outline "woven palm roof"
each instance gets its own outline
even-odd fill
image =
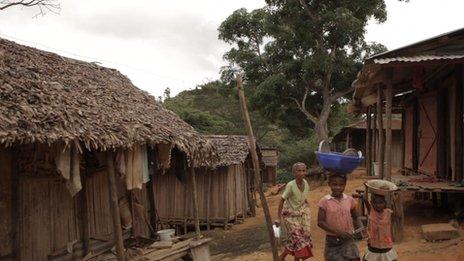
[[[156,101],[154,97],[134,86],[129,79],[116,70],[103,67],[94,64],[63,57],[56,54],[21,45],[4,39],[0,39],[0,144],[4,146],[37,142],[49,144],[62,141],[67,144],[74,142],[89,149],[104,150],[123,147],[127,148],[137,144],[146,143],[152,145],[160,143],[173,143],[198,165],[211,163],[216,158],[214,147],[189,125],[172,112],[166,109]]]
[[[237,164],[241,164],[245,162],[250,152],[247,137],[242,135],[205,135],[205,137],[213,143],[217,150],[219,158],[219,163],[218,161],[217,166],[225,166]]]

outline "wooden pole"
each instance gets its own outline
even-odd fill
[[[205,169],[205,173],[208,177],[207,192],[206,196],[207,198],[207,203],[206,201],[207,207],[206,205],[207,209],[206,213],[207,217],[206,216],[207,223],[207,230],[210,230],[210,212],[211,212],[210,208],[212,193],[212,171],[209,171],[206,167]]]
[[[255,190],[254,191],[255,184],[254,186],[255,182],[253,171],[253,170],[248,167],[250,167],[249,165],[251,164],[246,163],[246,165],[247,165],[245,169],[246,173],[247,185],[247,193],[250,210],[251,214],[253,217],[256,216],[256,209]]]
[[[366,145],[365,149],[366,157],[366,168],[367,176],[372,176],[372,164],[371,159],[372,161],[371,154],[371,130],[372,126],[371,117],[371,106],[367,107],[366,118]]]
[[[378,153],[377,152],[378,148],[377,143],[378,138],[377,129],[377,112],[376,107],[372,106],[371,108],[373,113],[373,118],[372,123],[373,121],[372,132],[372,150],[371,148],[372,154],[371,153],[372,158],[372,161],[378,161],[377,157]]]
[[[384,176],[384,157],[385,153],[384,148],[384,133],[383,122],[382,101],[383,101],[382,96],[382,87],[383,86],[379,85],[377,91],[377,110],[378,132],[378,143],[379,141],[378,152],[379,175],[383,180]]]
[[[190,166],[190,175],[192,179],[192,191],[193,195],[192,195],[194,207],[194,214],[195,228],[197,240],[201,238],[201,234],[200,230],[199,221],[198,204],[197,187],[196,181],[195,170],[193,166]]]
[[[386,101],[385,109],[386,113],[386,134],[385,155],[385,159],[386,163],[385,170],[385,178],[389,181],[391,180],[392,156],[391,150],[392,142],[392,131],[391,127],[392,121],[392,75],[391,70],[390,70],[387,76]]]
[[[348,129],[346,135],[346,140],[345,149],[351,148],[350,147],[350,132]]]
[[[117,261],[125,261],[125,254],[123,242],[121,223],[120,218],[120,214],[118,202],[117,191],[116,187],[115,174],[113,162],[113,153],[109,151],[106,154],[107,171],[108,176],[110,199],[110,205],[112,214],[113,228],[115,240],[117,255]]]
[[[84,175],[81,175],[81,180],[82,188],[78,195],[79,199],[80,217],[81,235],[83,243],[84,256],[88,256],[86,255],[90,253],[90,238],[89,221],[89,217],[87,201],[87,184],[86,180],[88,167],[89,166],[85,165],[85,171]]]
[[[279,260],[279,257],[273,230],[271,217],[268,205],[263,190],[259,167],[258,156],[257,156],[255,140],[251,123],[246,104],[245,94],[243,89],[242,76],[238,74],[237,79],[237,85],[241,110],[244,123],[248,136],[248,140],[253,163],[253,167],[261,202],[262,204],[267,226],[270,241],[273,255],[273,260],[275,261]]]

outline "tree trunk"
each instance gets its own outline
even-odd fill
[[[325,96],[324,99],[323,107],[320,114],[319,115],[316,123],[315,124],[315,129],[316,135],[318,139],[318,142],[321,142],[323,140],[328,140],[329,138],[328,121],[331,111],[332,102],[331,101],[330,96]]]
[[[328,132],[327,121],[321,122],[323,121],[319,121],[319,122],[315,124],[314,130],[315,130],[318,141],[319,142],[323,140],[328,140]]]

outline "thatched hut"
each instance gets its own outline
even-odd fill
[[[262,183],[276,184],[277,180],[277,173],[278,161],[279,151],[275,148],[266,148],[260,147],[260,151],[262,155],[262,160],[264,165],[262,175]]]
[[[253,170],[249,148],[246,136],[232,135],[210,135],[204,136],[215,144],[220,162],[195,169],[198,196],[200,225],[228,227],[229,222],[245,218],[253,201]],[[191,180],[185,177],[186,172],[182,162],[176,161],[166,174],[158,173],[154,178],[155,194],[157,213],[161,223],[181,225],[185,228],[193,223],[193,206],[189,203],[191,195],[188,191]]]
[[[154,213],[152,183],[140,178],[140,173],[147,174],[149,178],[157,169],[169,167],[169,155],[172,148],[191,165],[211,164],[215,159],[213,147],[191,127],[174,114],[157,103],[153,97],[135,87],[130,80],[115,70],[49,53],[0,39],[0,144],[0,259],[37,260],[78,257],[86,253],[114,245],[114,241],[121,242],[122,232],[134,235],[150,235],[150,217]],[[129,160],[127,154],[142,155],[145,160]],[[121,232],[119,214],[122,218],[122,225],[132,228]],[[128,189],[128,183],[137,189]],[[135,153],[140,150],[146,153]]]

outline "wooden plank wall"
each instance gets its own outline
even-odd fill
[[[199,217],[202,222],[206,222],[208,209],[207,202],[210,202],[210,220],[213,222],[220,222],[229,221],[240,215],[244,215],[244,211],[248,209],[248,200],[246,190],[246,177],[243,165],[234,165],[227,167],[221,167],[215,170],[206,170],[202,168],[195,170],[197,181],[197,185],[199,209]],[[191,179],[186,179],[188,180],[185,184],[181,182],[171,173],[162,174],[156,173],[154,179],[155,203],[159,217],[163,220],[174,220],[193,219],[193,207],[190,186]],[[208,176],[211,176],[211,189],[208,185]]]
[[[78,218],[79,205],[78,200],[79,196],[72,198],[63,181],[53,169],[41,169],[40,173],[18,173],[19,178],[19,216],[18,227],[20,260],[47,260],[48,255],[58,250],[66,248],[67,244],[80,239],[80,229]],[[97,238],[109,238],[113,232],[112,225],[112,218],[110,212],[108,179],[105,171],[85,174],[81,173],[85,178],[87,190],[86,196],[89,216],[89,227],[90,237]],[[150,236],[150,231],[141,215],[134,215],[133,222],[135,235]],[[134,191],[134,195],[140,203],[148,213],[148,205],[146,187],[140,191]],[[122,179],[117,178],[118,194],[119,199],[128,196]],[[11,249],[11,244],[6,240],[1,240],[0,247],[4,249]],[[2,175],[7,172],[2,171],[0,185],[5,180]],[[23,158],[30,158],[25,149]],[[2,218],[0,224],[9,220]],[[0,153],[0,158],[4,161],[4,157]],[[39,166],[50,166],[43,164]],[[5,215],[12,215],[11,212]],[[4,232],[0,236],[3,238]]]
[[[12,182],[12,167],[11,154],[10,150],[6,149],[0,149],[0,258],[5,257],[12,255],[13,251],[13,243],[11,237],[13,231],[12,214]]]
[[[110,211],[109,198],[109,193],[108,180],[106,172],[101,172],[93,173],[86,178],[87,194],[86,193],[87,200],[87,204],[89,212],[89,225],[90,237],[95,237],[99,238],[107,236],[113,233],[112,222],[112,216]]]
[[[71,197],[65,185],[57,179],[49,178],[20,178],[20,210],[19,233],[21,260],[46,260],[47,255],[62,248],[66,247],[67,243],[75,241],[79,238],[76,210],[77,200]]]

